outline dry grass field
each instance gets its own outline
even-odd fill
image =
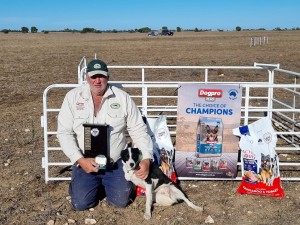
[[[155,207],[153,211],[153,218],[147,222],[143,220],[144,198],[138,197],[133,204],[123,210],[110,207],[103,201],[91,211],[74,212],[67,198],[68,181],[45,183],[41,160],[43,156],[43,130],[40,124],[40,118],[42,111],[42,93],[47,86],[56,83],[77,83],[77,65],[84,54],[90,59],[96,54],[110,65],[201,66],[252,66],[254,62],[276,64],[280,63],[280,68],[300,72],[300,31],[232,31],[230,32],[188,32],[176,33],[171,37],[149,37],[145,34],[136,34],[122,33],[108,34],[104,33],[96,34],[56,33],[42,34],[0,33],[0,80],[1,84],[0,95],[1,112],[0,135],[0,179],[1,183],[0,194],[0,224],[17,224],[32,225],[53,224],[57,225],[74,224],[85,224],[85,219],[95,219],[97,224],[159,224],[170,225],[187,224],[194,225],[205,224],[206,217],[211,216],[215,224],[280,224],[289,225],[300,224],[300,182],[282,181],[286,196],[281,199],[260,196],[240,195],[236,193],[239,181],[182,181],[180,184],[192,201],[204,207],[204,213],[196,213],[184,204],[178,204],[169,208]],[[268,36],[269,44],[250,48],[250,37]],[[130,72],[112,73],[111,80],[123,80],[130,79]],[[244,76],[249,80],[260,80],[260,77]],[[172,78],[162,75],[154,78],[159,80]],[[225,74],[221,79],[225,81],[229,74]]]

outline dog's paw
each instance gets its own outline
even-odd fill
[[[195,206],[195,208],[194,209],[199,212],[203,212],[203,207]]]
[[[149,220],[151,218],[151,214],[147,213],[144,214],[144,219]]]

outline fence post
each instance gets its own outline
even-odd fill
[[[261,37],[263,36],[259,37],[251,37],[250,40],[250,47],[255,47],[257,45],[261,45],[268,44],[268,37],[266,36]]]

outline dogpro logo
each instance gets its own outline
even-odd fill
[[[222,90],[206,89],[199,89],[198,91],[198,95],[199,97],[208,98],[221,98],[222,96]]]

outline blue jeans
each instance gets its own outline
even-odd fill
[[[123,208],[127,206],[135,195],[133,183],[127,181],[124,176],[124,172],[122,168],[122,162],[120,159],[114,166],[105,170],[101,170],[97,173],[86,173],[82,168],[75,165],[72,166],[72,177],[71,182],[69,188],[69,193],[71,197],[71,202],[75,210],[81,211],[96,206],[100,200],[106,197],[108,204],[119,208]]]

